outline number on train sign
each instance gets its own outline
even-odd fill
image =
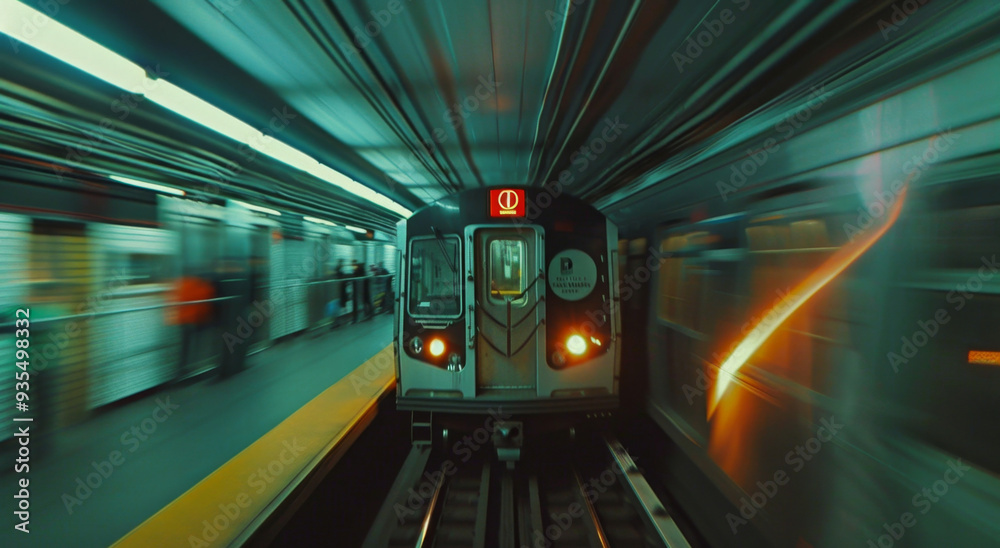
[[[522,189],[496,189],[490,191],[490,216],[494,218],[505,217],[525,217],[525,191]]]

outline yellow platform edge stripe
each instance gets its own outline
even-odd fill
[[[393,346],[390,344],[335,384],[317,396],[252,444],[116,542],[113,546],[122,548],[160,546],[228,546],[238,540],[242,542],[252,534],[251,526],[255,527],[266,520],[290,489],[317,466],[329,452],[337,448],[351,432],[377,405],[380,397],[395,386]]]

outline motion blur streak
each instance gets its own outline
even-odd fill
[[[742,340],[721,366],[706,416],[711,418],[722,397],[738,372],[746,362],[789,317],[815,294],[860,257],[891,228],[900,214],[909,183],[917,172],[913,172],[907,178],[897,201],[893,206],[885,223],[875,231],[842,247],[818,269],[793,289],[786,298],[787,302],[780,311],[773,309],[768,313],[763,315],[746,338]],[[764,320],[771,314],[775,314],[774,319],[769,321]]]

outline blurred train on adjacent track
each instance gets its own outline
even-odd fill
[[[1000,407],[1000,137],[1000,105],[994,84],[1000,71],[1000,47],[995,39],[954,55],[906,50],[912,70],[905,82],[880,78],[897,63],[869,72],[831,72],[822,87],[803,87],[764,107],[662,171],[671,175],[653,186],[595,204],[622,230],[622,323],[628,341],[623,358],[622,395],[668,433],[676,450],[662,449],[663,460],[642,466],[659,468],[673,495],[714,546],[974,546],[995,545],[1000,536],[1000,442],[994,422]],[[941,30],[961,37],[979,24],[974,18]]]
[[[278,339],[328,322],[332,307],[342,314],[350,311],[354,301],[351,275],[333,271],[354,261],[366,266],[382,263],[390,273],[395,272],[396,252],[392,241],[382,233],[359,235],[340,226],[306,221],[302,216],[215,197],[199,200],[161,194],[107,180],[58,178],[34,165],[8,158],[1,186],[4,197],[0,206],[0,274],[0,312],[11,312],[0,320],[0,339],[13,341],[14,309],[31,308],[30,368],[37,409],[42,408],[49,429],[75,423],[97,408],[169,382],[196,375],[216,367],[225,343],[246,345],[251,354]],[[177,279],[194,276],[212,286],[222,266],[226,277],[251,278],[259,312],[233,324],[216,319],[200,326],[185,357],[181,351],[182,326],[174,322]],[[0,385],[0,440],[10,437],[14,383]],[[392,294],[385,287],[392,275],[371,277],[372,299]],[[213,315],[225,310],[209,302]],[[0,367],[14,371],[12,360]],[[345,307],[329,306],[344,299]]]

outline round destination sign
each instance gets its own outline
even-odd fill
[[[557,296],[565,300],[572,301],[583,299],[592,292],[597,282],[597,268],[593,259],[586,252],[576,249],[568,249],[555,255],[549,265],[547,278],[550,290]]]

